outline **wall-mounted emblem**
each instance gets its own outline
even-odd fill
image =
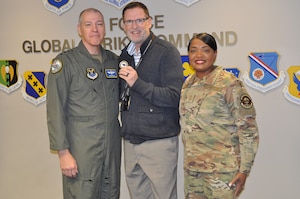
[[[182,62],[183,72],[184,79],[185,79],[189,76],[195,73],[195,70],[191,67],[189,63],[189,59],[187,55],[182,55],[181,58]]]
[[[13,91],[14,91],[19,88],[22,84],[22,78],[19,76],[18,78],[17,63],[15,60],[0,60],[0,90],[2,90],[6,92],[6,93],[10,93]]]
[[[116,8],[120,9],[132,1],[134,0],[101,0],[104,2],[113,6],[118,7]]]
[[[264,93],[279,86],[283,83],[285,76],[283,71],[282,70],[279,74],[278,69],[277,62],[278,58],[278,54],[275,52],[264,52],[260,53],[251,53],[249,54],[250,64],[250,72],[245,72],[243,76],[244,80],[245,80],[245,84],[251,87]]]
[[[292,66],[287,70],[289,77],[290,81],[289,82],[289,86],[285,86],[283,90],[283,93],[286,99],[290,101],[299,105],[300,105],[300,66]]]
[[[56,15],[60,15],[69,10],[73,5],[75,0],[43,0],[43,1],[45,8],[52,12],[58,14]]]
[[[224,68],[224,70],[225,70],[232,73],[232,75],[233,73],[235,77],[239,78],[240,70],[237,68]]]
[[[184,79],[185,79],[189,76],[195,73],[195,71],[189,63],[189,59],[187,55],[182,55],[181,58],[182,62],[183,72]],[[232,73],[238,78],[239,78],[240,70],[237,68],[224,68],[224,70],[225,70]]]
[[[189,7],[199,1],[200,0],[175,0],[175,1],[188,7]]]
[[[46,96],[45,77],[46,76],[45,72],[40,72],[26,71],[24,74],[24,79],[26,82],[25,88],[23,89],[22,94],[24,99],[31,103],[35,105],[37,105],[45,101],[46,101]]]

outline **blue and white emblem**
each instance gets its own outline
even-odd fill
[[[277,66],[278,54],[275,52],[264,52],[262,53],[251,53],[249,54],[250,64],[250,73],[246,72],[244,73],[243,77],[245,81],[245,84],[251,87],[264,93],[281,85],[284,81],[285,75],[283,71],[282,70],[279,74]]]
[[[199,1],[200,0],[175,0],[175,1],[188,7],[189,7]]]
[[[131,2],[132,1],[134,0],[101,0],[106,3],[114,6],[118,8],[119,9],[120,9],[124,6]]]
[[[283,90],[283,93],[286,99],[296,104],[300,105],[300,66],[291,66],[287,71],[289,75],[289,86],[286,85]]]
[[[98,77],[98,74],[94,68],[87,68],[86,71],[87,73],[86,74],[89,79],[94,80]]]
[[[73,5],[75,0],[43,0],[43,1],[45,8],[52,12],[57,13],[55,14],[60,15],[65,12],[69,10]]]
[[[118,77],[117,74],[117,73],[116,69],[105,69],[105,72],[106,78],[110,79],[114,79]]]
[[[35,105],[37,105],[45,101],[46,101],[46,95],[47,91],[45,85],[45,79],[46,75],[45,72],[38,72],[30,71],[26,71],[24,74],[24,80],[26,80],[26,84],[25,87],[22,92],[22,95],[25,100]]]
[[[237,68],[225,68],[223,69],[229,72],[230,72],[235,75],[235,77],[239,78],[240,70]]]

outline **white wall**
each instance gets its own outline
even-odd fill
[[[157,35],[172,36],[205,32],[212,33],[219,35],[230,31],[236,33],[237,41],[232,45],[219,45],[217,64],[227,67],[236,67],[241,70],[241,79],[244,72],[249,70],[249,60],[247,56],[251,52],[277,52],[279,56],[278,63],[279,71],[285,71],[286,77],[282,85],[265,93],[248,87],[250,93],[256,106],[258,123],[260,131],[260,146],[252,172],[247,182],[245,191],[240,198],[245,199],[268,199],[297,198],[300,185],[300,177],[299,142],[300,138],[299,121],[300,106],[285,99],[282,92],[284,86],[289,84],[288,67],[300,65],[300,40],[299,13],[300,2],[296,0],[254,0],[250,1],[236,0],[201,0],[189,7],[185,6],[172,0],[158,1],[143,1],[148,7],[152,16],[159,16],[158,27],[152,29]],[[24,88],[20,88],[8,94],[0,89],[0,198],[11,199],[62,199],[61,179],[57,155],[49,153],[49,147],[46,122],[45,103],[36,106],[23,99],[21,92]],[[77,19],[80,12],[86,7],[96,7],[102,11],[106,19],[107,37],[112,38],[124,38],[124,33],[116,26],[112,25],[110,30],[110,21],[115,22],[114,18],[121,18],[121,10],[100,0],[77,0],[71,9],[59,16],[47,10],[41,0],[37,1],[33,0],[22,1],[14,0],[1,0],[0,35],[0,60],[16,60],[18,64],[18,72],[21,77],[25,71],[43,71],[48,73],[50,61],[58,52],[25,53],[22,48],[24,40],[35,41],[39,51],[42,40],[75,40],[76,46],[79,40],[76,30]],[[183,198],[182,152],[179,159],[178,178],[178,186],[179,198]],[[121,199],[129,199],[126,183],[122,174],[122,180]],[[177,46],[182,55],[186,55],[186,44]],[[121,49],[117,46],[113,51],[119,55]]]

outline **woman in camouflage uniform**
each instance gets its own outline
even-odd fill
[[[182,88],[180,106],[181,126],[181,130],[184,146],[184,155],[185,199],[231,199],[237,197],[243,189],[246,179],[249,174],[254,161],[258,146],[258,130],[255,118],[256,114],[251,98],[240,80],[231,73],[226,71],[220,66],[214,65],[217,55],[217,45],[215,39],[210,35],[206,33],[201,33],[192,38],[188,46],[188,52],[190,64],[195,70],[195,74],[191,75],[185,82]]]

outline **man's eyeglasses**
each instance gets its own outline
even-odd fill
[[[123,21],[126,26],[130,26],[133,25],[134,21],[136,25],[142,25],[145,21],[149,19],[149,17],[146,18],[142,18],[134,20],[125,20]]]

